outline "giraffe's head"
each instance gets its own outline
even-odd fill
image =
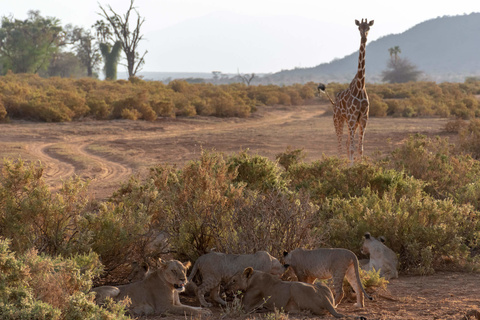
[[[362,39],[366,39],[371,26],[373,26],[374,22],[374,20],[372,20],[369,22],[368,23],[367,19],[362,19],[360,23],[358,20],[355,20],[356,25],[360,28],[359,29]]]

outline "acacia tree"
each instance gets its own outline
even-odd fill
[[[144,57],[148,51],[145,51],[141,57],[138,51],[139,42],[144,38],[140,31],[141,27],[145,20],[140,15],[134,6],[134,0],[131,0],[130,6],[126,13],[122,16],[118,14],[109,6],[108,7],[110,14],[100,5],[102,12],[101,16],[107,20],[111,27],[116,41],[120,42],[127,61],[127,67],[129,78],[134,77],[141,68],[145,62]],[[130,21],[130,16],[133,10],[136,13],[137,17],[135,24],[135,28],[131,32]]]
[[[249,86],[251,82],[254,78],[255,77],[255,73],[250,73],[252,74],[238,74],[238,77],[248,86]]]
[[[396,46],[389,49],[390,59],[387,65],[387,69],[382,72],[382,79],[384,82],[395,83],[403,83],[411,81],[417,81],[421,73],[414,64],[412,64],[409,60],[404,58],[401,58],[397,55],[401,52],[400,47]]]
[[[4,71],[11,70],[15,73],[36,73],[47,68],[53,56],[65,42],[66,33],[63,30],[58,19],[49,17],[45,18],[41,16],[39,11],[29,11],[27,20],[18,20],[11,17],[2,17],[0,32],[0,58],[2,65]]]

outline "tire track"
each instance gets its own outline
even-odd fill
[[[120,183],[127,180],[133,173],[132,169],[118,162],[112,161],[105,157],[94,154],[88,150],[88,146],[94,142],[88,141],[73,141],[68,144],[73,154],[82,158],[87,165],[87,168],[82,168],[74,165],[74,161],[65,156],[58,156],[57,154],[49,152],[49,149],[57,143],[38,143],[27,145],[26,148],[33,158],[38,159],[44,167],[43,177],[46,183],[51,187],[52,191],[58,191],[62,185],[62,181],[74,175],[77,175],[90,180],[90,188],[93,190],[102,190],[102,196],[110,194],[115,189],[119,187]]]
[[[103,187],[103,189],[113,189],[119,186],[120,183],[126,181],[133,173],[133,169],[119,162],[111,161],[107,157],[95,154],[88,150],[88,146],[93,143],[92,141],[84,142],[76,143],[73,147],[74,151],[79,155],[95,163],[95,170],[89,170],[91,185],[95,184],[94,189],[101,189],[98,187]]]
[[[75,166],[70,163],[63,161],[62,159],[56,158],[48,154],[48,149],[56,143],[34,143],[26,146],[27,151],[31,153],[32,157],[37,158],[41,163],[44,167],[43,177],[44,177],[46,183],[51,186],[53,190],[57,190],[62,186],[62,181],[70,177],[75,174],[76,170]]]

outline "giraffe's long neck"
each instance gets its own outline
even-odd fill
[[[358,68],[357,73],[355,78],[353,79],[352,84],[353,85],[359,89],[363,89],[365,86],[365,60],[366,44],[367,40],[366,37],[362,37],[359,52]]]

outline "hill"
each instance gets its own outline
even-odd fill
[[[400,57],[407,59],[418,67],[423,73],[423,80],[441,81],[464,81],[465,77],[472,76],[480,77],[480,13],[472,13],[468,15],[454,16],[445,16],[423,22],[400,34],[388,35],[367,44],[366,55],[366,70],[368,82],[379,82],[381,78],[381,73],[386,67],[387,62],[390,58],[388,49],[395,46],[399,46],[401,50]],[[270,75],[269,80],[274,83],[282,83],[286,84],[298,82],[316,81],[327,82],[349,82],[355,74],[358,61],[358,50],[348,56],[310,68],[296,68],[292,70],[285,70]],[[358,41],[360,45],[360,36]]]

